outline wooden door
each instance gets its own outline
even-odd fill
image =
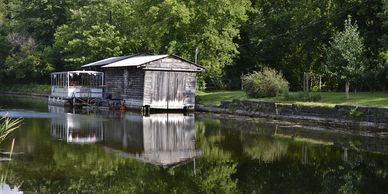
[[[184,100],[185,78],[184,73],[180,72],[155,71],[154,71],[152,74],[152,78],[151,85],[152,83],[151,96],[151,108],[170,109],[182,109],[184,105]]]

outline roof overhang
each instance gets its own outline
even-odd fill
[[[51,73],[51,75],[66,74],[99,74],[104,72],[94,71],[86,71],[80,70],[82,71],[73,71],[59,72],[55,72]]]
[[[170,55],[150,55],[146,56],[140,56],[130,57],[130,58],[119,61],[101,67],[103,68],[107,68],[124,67],[139,67],[145,64],[168,57]]]
[[[140,55],[141,54],[134,54],[136,55],[120,56],[116,57],[112,57],[104,59],[97,61],[81,66],[83,68],[99,67],[116,62],[122,60],[132,57]]]
[[[190,70],[193,72],[199,72],[205,70],[202,66],[187,60],[175,55],[144,55],[142,56],[135,56],[122,60],[106,65],[102,66],[102,68],[114,68],[131,67],[135,67],[140,68],[138,67],[143,67],[146,69],[147,64],[155,61],[163,59],[169,57],[175,58],[191,64],[197,67],[199,67],[195,70]],[[162,70],[160,69],[150,68],[150,70]]]

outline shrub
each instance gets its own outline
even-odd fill
[[[263,70],[259,72],[254,72],[247,75],[242,78],[243,87],[248,96],[256,98],[265,97],[273,97],[279,94],[283,93],[287,93],[289,88],[288,86],[289,84],[287,80],[283,77],[282,73],[278,72],[275,70],[268,68],[263,68]]]

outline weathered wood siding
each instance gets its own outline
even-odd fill
[[[185,106],[190,108],[193,109],[194,109],[195,105],[195,101],[196,83],[196,73],[184,73],[186,74],[185,77],[186,77],[185,82],[185,88],[184,97],[185,95],[184,102]]]
[[[122,98],[123,90],[123,69],[121,68],[107,68],[109,69],[105,69],[105,73],[106,93],[112,95],[112,98],[115,99],[120,99]]]
[[[164,71],[146,71],[145,74],[144,97],[144,105],[149,105],[153,108],[168,109],[181,109],[185,107],[190,106],[194,107],[195,103],[195,73],[186,72]]]
[[[195,150],[195,141],[192,140],[195,138],[194,115],[172,114],[152,114],[148,117],[143,117],[144,151],[150,153],[165,152],[169,152],[171,153],[181,151]]]
[[[182,114],[152,114],[148,117],[144,117],[143,124],[144,122],[144,141],[144,152],[142,156],[146,161],[150,161],[152,163],[164,165],[173,165],[198,156],[200,152],[195,149],[195,136],[194,117],[193,115],[185,116]]]
[[[143,118],[141,115],[134,113],[126,114],[125,118],[115,119],[111,119],[107,122],[104,122],[104,130],[105,128],[104,139],[105,144],[109,147],[121,149],[126,150],[130,150],[134,152],[139,152],[139,153],[144,151],[143,132]]]
[[[145,74],[144,70],[135,68],[128,68],[124,70],[124,98],[126,106],[135,108],[144,106],[143,105],[144,91],[144,78]]]
[[[139,107],[143,106],[144,82],[144,77],[145,73],[144,70],[139,69],[135,68],[109,68],[106,72],[106,77],[107,93],[112,94],[112,98],[117,99],[121,99],[125,100],[126,107]]]

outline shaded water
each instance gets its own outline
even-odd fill
[[[379,137],[366,133],[353,133],[296,126],[258,123],[228,119],[213,119],[201,114],[157,114],[145,117],[135,113],[124,113],[112,112],[106,113],[70,112],[58,107],[48,107],[45,100],[9,97],[0,97],[0,116],[10,111],[9,116],[25,117],[22,127],[13,133],[13,136],[1,145],[1,150],[10,150],[11,138],[16,138],[15,149],[16,154],[12,162],[0,162],[0,177],[7,175],[6,184],[2,182],[0,189],[9,190],[15,187],[26,193],[388,193],[388,138]]]

